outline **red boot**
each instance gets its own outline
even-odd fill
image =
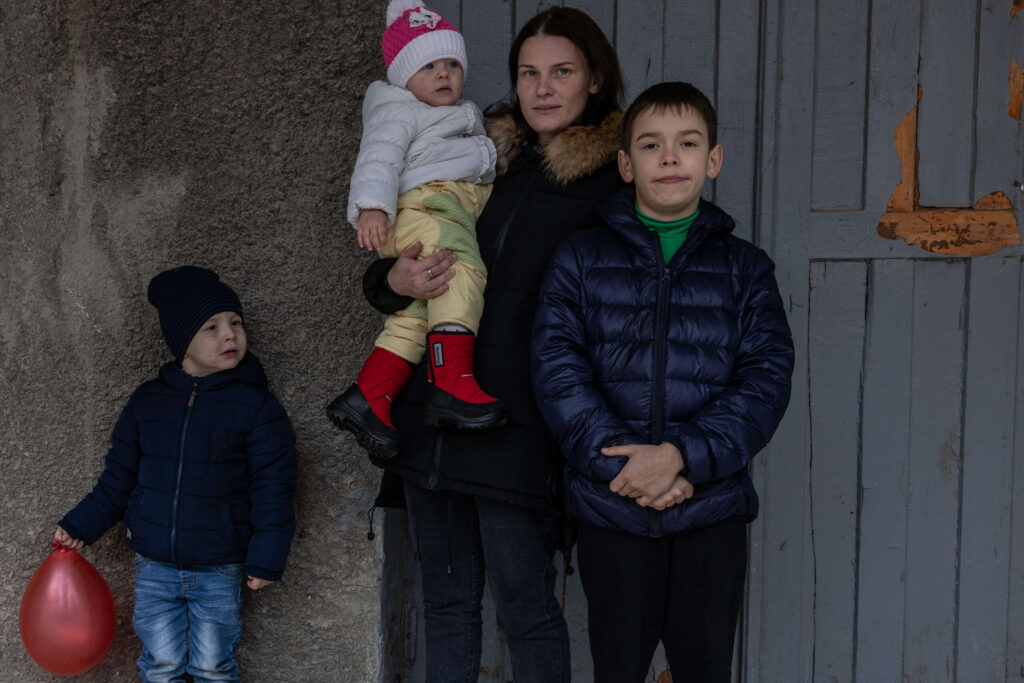
[[[428,376],[432,385],[423,409],[423,423],[432,426],[447,426],[465,429],[483,429],[503,425],[506,420],[505,404],[481,390],[474,376],[474,359],[475,335],[469,332],[447,332],[433,331],[427,337]]]
[[[413,376],[413,369],[408,362],[395,354],[380,348],[375,348],[366,361],[355,383],[333,401],[327,408],[328,415],[337,426],[352,431],[360,445],[372,455],[381,458],[391,457],[397,452],[400,439],[390,419],[391,402]]]

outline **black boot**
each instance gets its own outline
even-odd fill
[[[358,444],[372,456],[381,459],[388,459],[397,454],[400,442],[399,433],[377,417],[357,384],[352,384],[346,391],[328,405],[327,414],[334,424],[353,433]]]

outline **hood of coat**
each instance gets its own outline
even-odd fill
[[[636,214],[636,189],[630,185],[597,209],[598,214],[609,227],[614,232],[629,244],[642,251],[651,251],[660,260],[660,248],[656,247],[657,238],[654,232],[641,223]],[[715,205],[701,198],[699,206],[699,216],[692,226],[685,243],[679,251],[690,251],[698,246],[711,235],[717,233],[731,233],[735,227],[734,220]]]
[[[562,184],[568,184],[593,172],[615,160],[620,144],[620,135],[623,113],[618,111],[613,111],[598,125],[573,125],[561,132],[547,145],[539,148],[546,174],[549,178]],[[511,113],[504,113],[490,120],[487,131],[497,150],[497,175],[504,175],[513,161],[521,154],[524,148],[533,146],[535,142],[520,129]]]
[[[164,382],[172,387],[186,391],[192,391],[194,381],[196,390],[207,391],[231,383],[249,384],[260,389],[266,390],[268,385],[265,373],[259,360],[249,351],[238,365],[229,371],[219,372],[204,377],[196,378],[187,373],[175,362],[166,363],[160,370],[160,377]]]

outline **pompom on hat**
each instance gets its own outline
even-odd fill
[[[238,295],[212,271],[194,266],[181,266],[158,274],[150,281],[147,291],[147,300],[157,308],[163,336],[176,360],[181,362],[193,338],[206,321],[215,314],[227,311],[243,314]]]
[[[387,26],[382,39],[382,49],[387,69],[387,78],[389,82],[400,87],[405,87],[409,79],[425,65],[436,60],[448,58],[457,60],[466,72],[468,68],[464,39],[458,29],[435,10],[427,8],[416,0],[391,0],[387,9]]]

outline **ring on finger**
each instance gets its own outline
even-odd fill
[[[429,279],[433,279],[434,277],[434,275],[431,268],[429,267],[428,266],[427,272]]]

